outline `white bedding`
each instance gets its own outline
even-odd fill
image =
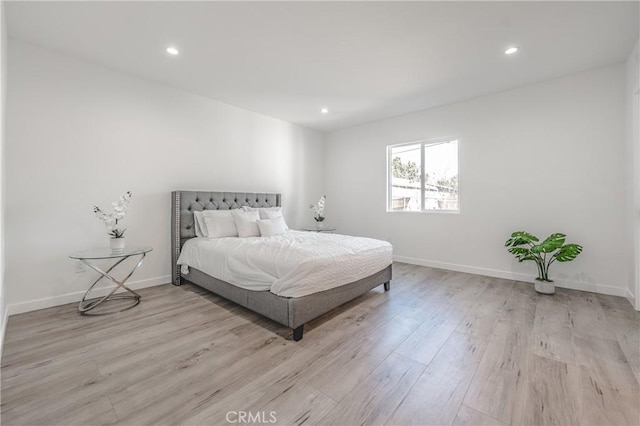
[[[257,291],[269,290],[277,295],[287,297],[300,297],[343,285],[364,278],[389,266],[392,262],[392,247],[390,243],[374,239],[333,234],[293,231],[289,231],[283,234],[269,237],[227,238],[192,238],[185,243],[177,263],[183,267],[193,267],[209,275],[242,288]]]

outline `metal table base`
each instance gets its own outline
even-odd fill
[[[116,257],[118,260],[105,271],[94,265],[89,260],[96,260],[79,257],[74,258],[100,274],[100,275],[89,288],[85,293],[77,308],[82,315],[106,315],[124,311],[132,308],[140,303],[141,297],[139,294],[125,285],[127,281],[142,264],[147,252],[140,252],[131,254],[123,253],[120,257]],[[119,280],[110,274],[111,271],[127,259],[134,256],[140,256],[139,260],[123,280]],[[132,300],[125,308],[115,311],[94,313],[89,312],[103,303],[112,300],[123,300],[121,299]],[[90,299],[90,294],[97,284],[103,280],[107,280],[112,282],[115,286],[106,296]],[[115,293],[120,289],[125,290],[126,293]]]

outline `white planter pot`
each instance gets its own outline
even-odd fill
[[[536,279],[534,285],[535,289],[538,293],[551,295],[555,293],[555,286],[553,281],[544,281]]]
[[[114,252],[120,252],[124,250],[125,246],[125,238],[111,238],[110,241],[110,249]]]

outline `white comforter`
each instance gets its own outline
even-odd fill
[[[293,231],[271,237],[227,238],[192,238],[185,243],[177,263],[183,267],[192,267],[216,278],[249,290],[261,291],[268,290],[279,296],[290,297],[299,297],[336,287],[364,278],[392,264],[392,247],[390,243],[374,239],[333,234]]]

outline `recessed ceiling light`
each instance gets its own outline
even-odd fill
[[[175,55],[174,56],[179,54],[179,51],[174,47],[167,47],[165,51],[171,55]]]
[[[518,47],[512,46],[514,47],[510,47],[508,48],[503,52],[507,55],[511,55],[519,51]]]
[[[329,110],[326,108],[322,108],[320,112],[323,114],[328,114]]]

